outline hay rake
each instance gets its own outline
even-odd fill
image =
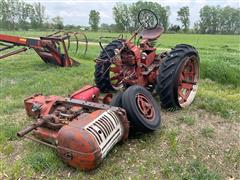
[[[5,52],[4,54],[0,54],[0,59],[1,59],[20,53],[28,50],[29,49],[34,49],[35,51],[41,58],[45,63],[47,63],[63,67],[67,67],[76,66],[80,64],[69,56],[69,49],[71,48],[71,44],[76,44],[75,54],[77,54],[79,50],[80,39],[83,37],[85,45],[85,48],[83,54],[85,56],[87,51],[88,45],[88,40],[86,36],[83,32],[73,32],[59,31],[52,34],[48,35],[44,37],[36,38],[28,38],[3,34],[0,34],[0,52]],[[20,47],[20,48],[9,51],[8,50],[16,47]]]

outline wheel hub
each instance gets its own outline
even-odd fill
[[[154,119],[155,115],[155,111],[153,106],[152,104],[145,95],[141,94],[137,94],[136,97],[136,101],[138,108],[140,112],[146,119],[150,120]]]
[[[182,66],[180,71],[178,87],[178,100],[181,107],[185,107],[189,105],[193,100],[196,94],[197,88],[198,85],[197,85],[199,77],[199,68],[197,62],[194,58],[196,57],[192,56],[190,57],[188,57],[188,58]]]

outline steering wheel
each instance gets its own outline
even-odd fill
[[[155,29],[157,27],[158,23],[158,19],[155,13],[148,9],[143,9],[139,11],[138,16],[138,21],[142,27],[144,27],[146,29]]]

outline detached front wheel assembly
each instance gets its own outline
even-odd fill
[[[131,123],[131,127],[132,131],[137,132],[150,132],[155,130],[159,128],[161,121],[160,110],[159,106],[153,97],[150,92],[143,87],[138,85],[134,85],[130,87],[123,93],[122,98],[122,106],[127,112],[128,117]]]

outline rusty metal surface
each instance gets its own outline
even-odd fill
[[[97,94],[99,90],[96,91],[96,87],[86,86],[72,94],[72,97],[78,96],[81,99],[66,98],[58,96],[45,96],[38,94],[32,96],[25,99],[25,108],[28,115],[37,118],[36,122],[22,131],[18,132],[18,137],[24,137],[53,148],[57,150],[60,157],[71,166],[85,170],[90,170],[96,168],[101,162],[109,150],[105,151],[103,149],[99,143],[100,134],[104,132],[105,142],[103,143],[108,143],[107,137],[108,138],[116,135],[109,133],[115,129],[113,128],[120,128],[117,132],[119,133],[118,140],[112,138],[111,143],[107,148],[111,148],[119,141],[123,141],[128,138],[129,128],[129,122],[127,118],[126,112],[124,109],[111,106],[100,103],[83,100],[82,99],[90,99]],[[91,133],[85,128],[95,120],[100,121],[93,126],[96,128],[101,128],[97,131],[95,130]],[[108,119],[98,119],[105,114],[104,116],[109,117]],[[31,131],[33,136],[27,136]],[[96,100],[99,101],[98,97]]]
[[[146,29],[139,34],[140,37],[142,37],[142,39],[154,40],[160,37],[160,35],[164,32],[164,28],[159,26],[153,29]]]
[[[100,94],[100,90],[97,87],[89,85],[85,85],[84,87],[70,95],[70,98],[83,100],[90,101],[97,101],[98,98]]]
[[[13,48],[17,46],[25,46],[25,47],[17,50],[13,50],[4,54],[0,54],[0,59],[28,50],[30,48],[34,49],[35,51],[45,63],[49,63],[55,65],[57,65],[63,67],[67,67],[76,66],[80,64],[80,63],[76,61],[72,58],[69,55],[68,51],[70,47],[71,43],[71,41],[75,41],[72,43],[76,43],[76,47],[75,54],[77,54],[79,49],[79,43],[80,39],[84,39],[85,43],[85,47],[84,54],[85,57],[87,51],[88,45],[88,41],[86,35],[82,32],[71,32],[59,31],[57,32],[52,34],[45,37],[35,38],[24,38],[24,37],[8,35],[4,34],[0,34],[0,45],[5,46],[2,48],[0,48],[0,52],[6,52],[6,50]]]

